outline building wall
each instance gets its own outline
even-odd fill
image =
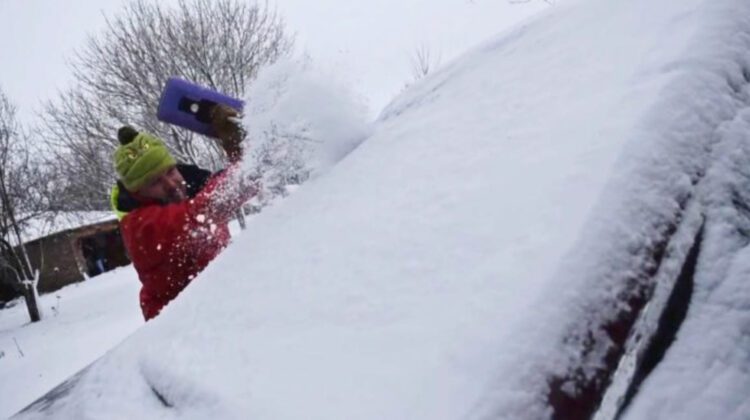
[[[77,260],[72,242],[73,235],[68,232],[64,232],[39,239],[27,244],[27,250],[33,268],[40,270],[40,278],[38,289],[40,293],[47,293],[76,282],[85,280]]]
[[[107,259],[111,267],[128,265],[130,262],[119,234],[119,225],[117,221],[110,221],[66,231],[35,240],[26,244],[32,266],[36,269],[40,269],[40,278],[38,289],[40,293],[47,293],[76,282],[82,281],[86,278],[87,264],[82,249],[82,241],[87,237],[110,234],[111,237],[116,238],[116,243],[109,250],[112,255]]]
[[[104,222],[68,230],[31,241],[25,244],[32,267],[40,270],[40,279],[37,290],[41,293],[49,293],[70,284],[81,281],[86,278],[85,274],[89,268],[81,245],[87,238],[100,237],[106,245],[105,249],[107,270],[127,265],[130,261],[120,235],[119,223],[114,220]],[[0,302],[6,302],[21,295],[15,286],[17,281],[14,275],[10,270],[0,270]]]

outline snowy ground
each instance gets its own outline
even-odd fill
[[[45,316],[41,322],[30,324],[25,305],[21,300],[13,307],[0,310],[0,393],[0,418],[6,418],[32,402],[56,385],[100,357],[143,324],[143,320],[138,303],[139,282],[131,265],[101,275],[42,296],[40,300]]]
[[[550,378],[585,379],[601,371],[602,357],[614,345],[602,327],[623,307],[622,296],[640,281],[669,280],[681,267],[702,216],[706,217],[706,236],[695,274],[695,295],[678,339],[636,397],[627,418],[747,418],[747,313],[746,250],[748,234],[743,206],[750,194],[741,187],[749,163],[744,149],[750,80],[750,4],[745,0],[582,0],[563,3],[538,19],[491,40],[406,91],[383,112],[366,141],[338,163],[321,172],[289,198],[254,218],[247,231],[155,319],[85,371],[25,412],[21,418],[167,418],[368,419],[545,418],[551,416]],[[575,398],[579,381],[560,384],[561,392]],[[329,103],[305,96],[324,116]],[[700,345],[709,330],[718,346]],[[663,244],[665,260],[651,260]]]

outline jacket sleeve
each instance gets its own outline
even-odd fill
[[[148,206],[129,213],[123,220],[124,233],[132,239],[130,252],[141,254],[138,260],[149,261],[153,264],[160,264],[164,262],[162,258],[174,243],[201,225],[224,224],[230,220],[236,210],[246,201],[253,197],[257,190],[254,184],[245,180],[237,164],[210,178],[206,184],[193,198],[177,203],[162,205]]]
[[[225,223],[229,221],[237,209],[257,193],[257,186],[243,176],[238,164],[233,164],[225,170],[211,178],[200,192],[192,198],[182,202],[165,206],[164,208],[177,207],[179,212],[184,212],[190,220],[196,220],[200,223],[204,223],[202,219],[209,220],[213,223]]]

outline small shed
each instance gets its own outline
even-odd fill
[[[38,289],[40,293],[47,293],[125,265],[131,263],[120,235],[119,223],[114,215],[108,212],[70,212],[36,218],[25,226],[23,238],[32,267],[41,271]],[[3,296],[9,292],[4,291]]]

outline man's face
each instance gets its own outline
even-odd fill
[[[187,199],[187,191],[184,179],[175,166],[173,166],[154,178],[153,180],[139,189],[136,193],[145,198],[159,201],[165,204],[181,202]]]

